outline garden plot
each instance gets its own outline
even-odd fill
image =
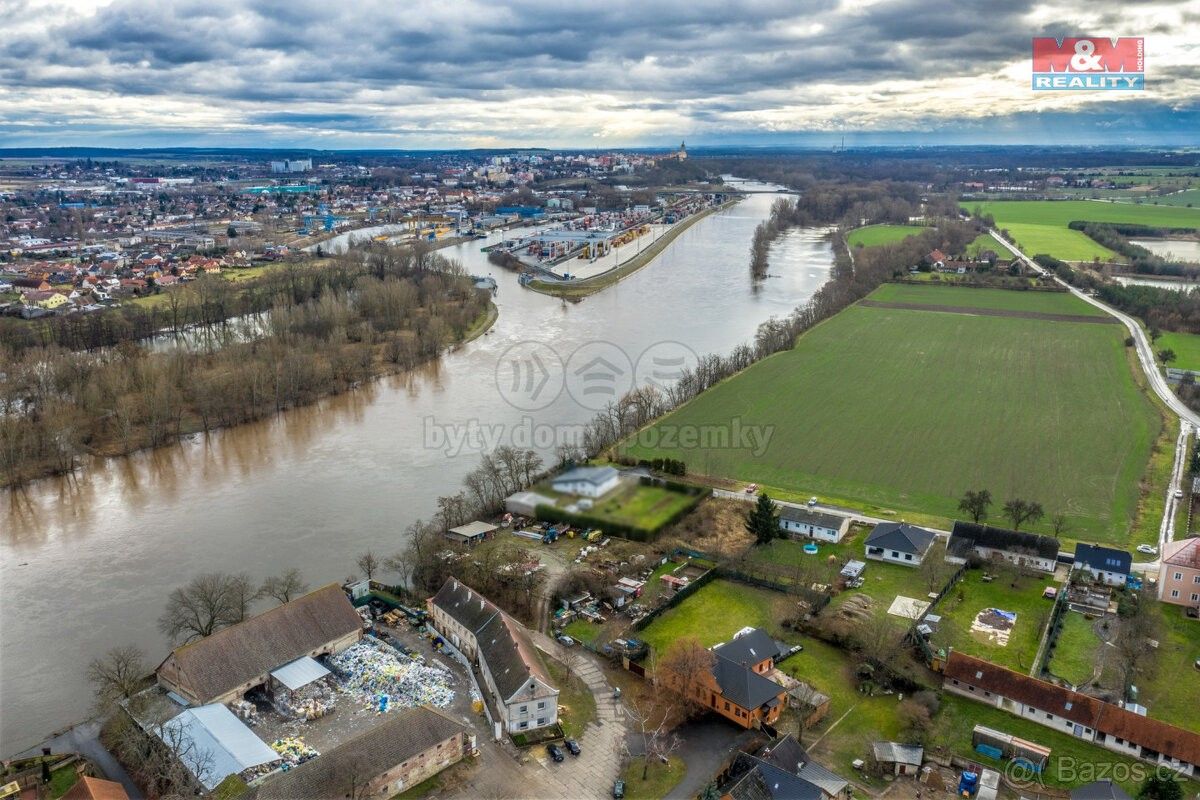
[[[988,642],[1006,648],[1012,630],[1016,623],[1017,613],[994,608],[985,608],[977,614],[971,626],[971,632],[982,637]]]
[[[376,707],[382,712],[394,707],[403,708],[427,705],[443,708],[450,706],[454,699],[453,674],[440,666],[427,664],[403,654],[391,646],[372,637],[365,638],[338,654],[329,657],[329,663],[341,680],[341,690],[360,700],[363,704]]]

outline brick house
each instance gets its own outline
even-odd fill
[[[688,696],[699,705],[707,708],[745,728],[757,728],[775,723],[787,704],[787,688],[765,676],[773,670],[778,648],[773,639],[760,629],[752,629],[730,641],[710,648],[714,656],[712,670],[705,675],[693,676],[688,686],[680,687],[680,678],[667,674],[662,675],[663,680],[672,688]]]

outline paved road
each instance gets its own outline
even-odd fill
[[[1158,546],[1160,550],[1173,538],[1175,518],[1178,504],[1175,493],[1183,474],[1188,438],[1193,428],[1200,427],[1200,415],[1193,411],[1173,392],[1157,364],[1149,338],[1136,319],[1096,299],[1049,273],[1015,246],[1005,240],[994,230],[989,230],[990,234],[1014,253],[1027,265],[1039,273],[1050,277],[1080,299],[1114,317],[1124,324],[1134,341],[1138,359],[1150,386],[1169,409],[1181,419],[1181,431],[1176,447],[1176,456],[1165,500],[1163,520],[1160,529]],[[1156,561],[1135,564],[1134,569],[1157,572],[1158,565]]]

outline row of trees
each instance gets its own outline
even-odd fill
[[[1019,498],[1014,498],[1005,502],[1002,509],[1002,515],[1010,524],[1013,530],[1019,530],[1022,524],[1039,522],[1046,515],[1040,503]],[[987,489],[967,490],[958,503],[958,510],[976,523],[985,522],[988,517],[989,510],[993,503],[991,492]],[[1068,530],[1069,522],[1064,514],[1056,514],[1051,520],[1054,536],[1060,536]]]

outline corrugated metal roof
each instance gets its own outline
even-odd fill
[[[271,676],[292,691],[322,678],[330,674],[330,671],[314,659],[308,656],[304,656],[291,662],[271,672]]]
[[[179,753],[180,757],[206,789],[211,790],[227,777],[255,766],[280,760],[280,756],[260,739],[223,704],[216,703],[185,710],[164,724],[158,734],[161,739]]]

